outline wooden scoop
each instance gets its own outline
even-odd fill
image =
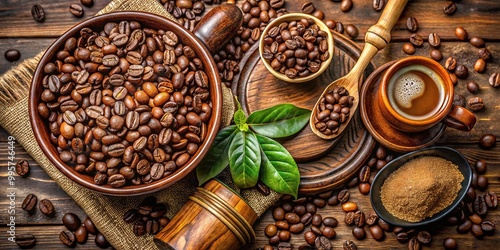
[[[399,18],[408,0],[389,0],[386,5],[377,23],[369,28],[365,36],[365,45],[357,62],[350,72],[346,75],[329,84],[319,98],[315,105],[310,118],[310,126],[312,131],[318,136],[324,139],[333,139],[342,134],[343,130],[347,127],[357,109],[359,101],[359,87],[362,75],[365,69],[377,52],[385,47],[390,42],[391,38],[390,32]],[[325,134],[316,128],[316,117],[319,113],[319,107],[321,100],[325,94],[333,90],[337,86],[342,86],[348,90],[350,96],[354,97],[353,105],[350,109],[350,113],[346,121],[340,124],[339,130],[335,133]]]

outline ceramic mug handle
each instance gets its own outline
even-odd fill
[[[460,106],[454,105],[453,105],[449,113],[448,114],[442,121],[445,125],[453,128],[458,130],[467,131],[471,131],[474,126],[476,122],[476,116],[471,112],[465,108]]]

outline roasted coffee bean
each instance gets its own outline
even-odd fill
[[[470,44],[478,48],[480,48],[484,47],[485,44],[483,39],[479,37],[474,36],[469,39]]]
[[[354,227],[352,231],[352,234],[356,239],[361,240],[365,238],[366,238],[366,233],[363,227]]]
[[[333,247],[329,239],[324,236],[320,236],[316,238],[315,243],[315,247],[319,250],[329,250],[333,249]]]
[[[137,209],[131,209],[124,213],[124,214],[122,218],[127,223],[131,223],[133,222],[139,217]]]
[[[357,27],[351,24],[349,24],[345,26],[345,28],[346,34],[352,38],[356,38],[359,34],[359,32],[357,28],[355,28]]]
[[[298,216],[301,216],[305,214],[306,213],[306,209],[304,205],[296,205],[293,210]]]
[[[296,234],[301,233],[304,229],[304,224],[300,222],[299,223],[291,225],[290,224],[289,231],[292,233]]]
[[[44,22],[45,18],[45,13],[43,7],[40,5],[36,4],[32,6],[31,13],[34,20],[38,22]]]
[[[484,102],[482,98],[480,97],[474,97],[470,98],[467,104],[467,106],[470,110],[475,111],[479,111],[483,109],[484,107]],[[481,146],[481,143],[480,144]]]
[[[81,221],[77,215],[73,213],[67,213],[63,215],[62,220],[63,224],[65,225],[68,230],[72,231],[76,231],[81,224]]]
[[[335,230],[331,227],[326,226],[321,230],[323,235],[324,236],[329,239],[331,239],[335,238],[336,234]]]
[[[81,244],[87,243],[86,242],[88,238],[88,233],[84,226],[79,226],[81,227],[78,227],[74,234],[75,234],[76,241]]]
[[[440,61],[442,58],[442,54],[439,50],[435,49],[434,49],[432,50],[431,50],[430,54],[431,58],[435,60],[436,61]]]
[[[484,232],[488,234],[489,233],[493,233],[495,229],[495,223],[491,222],[493,221],[486,220],[482,222],[480,226],[481,226],[481,228]]]
[[[279,221],[284,220],[285,216],[285,212],[283,208],[281,207],[276,207],[273,211],[273,216],[274,220]]]
[[[465,97],[463,95],[455,94],[454,93],[453,104],[454,105],[465,107],[466,103]]]
[[[10,62],[16,61],[20,59],[21,53],[20,54],[19,50],[13,49],[9,49],[5,51],[4,55],[5,59],[9,61]]]
[[[405,243],[409,241],[410,237],[408,234],[409,233],[403,232],[399,232],[401,233],[396,234],[396,239],[401,243]]]
[[[347,12],[351,9],[353,5],[353,1],[351,0],[342,0],[341,5],[341,9],[343,12]]]
[[[385,4],[386,1],[384,0],[373,0],[373,5],[372,5],[375,10],[378,11],[382,10],[384,8]]]
[[[455,3],[451,1],[449,1],[443,8],[444,13],[448,15],[452,15],[456,12],[457,8]]]
[[[383,230],[387,232],[391,232],[393,228],[392,225],[389,224],[385,221],[379,218],[378,223],[378,224]]]
[[[458,245],[455,239],[450,237],[448,237],[444,239],[443,243],[443,247],[447,250],[454,250],[458,248]]]
[[[336,31],[342,34],[344,33],[344,26],[342,22],[337,22],[335,28]]]
[[[408,243],[408,249],[411,250],[420,250],[421,248],[420,243],[417,239],[417,238],[413,237],[415,238],[411,238]]]
[[[88,7],[92,7],[94,3],[93,0],[80,0],[81,4]]]
[[[385,234],[383,229],[378,225],[374,225],[369,227],[370,232],[373,238],[378,241],[382,241],[385,237]]]
[[[350,196],[349,190],[345,189],[344,189],[339,192],[337,198],[338,196],[338,200],[340,203],[344,203],[348,201],[349,200],[349,196]]]
[[[499,87],[500,85],[500,74],[498,73],[492,73],[489,78],[489,82],[490,86],[494,87],[495,88]]]
[[[366,219],[366,221],[365,221],[367,225],[371,226],[377,224],[378,220],[378,215],[373,211],[372,210]]]
[[[364,212],[360,211],[356,211],[354,217],[354,221],[353,221],[356,226],[360,227],[364,226],[365,222],[365,216]]]
[[[36,244],[36,239],[34,235],[30,234],[18,234],[17,236],[16,234],[15,240],[16,244],[21,248],[31,248],[35,246]]]
[[[469,232],[472,226],[472,222],[468,219],[467,218],[464,222],[457,227],[457,232],[461,234],[465,234],[465,233]]]
[[[446,69],[450,71],[454,71],[456,69],[457,63],[456,59],[452,57],[449,57],[446,61],[444,66],[445,66]]]
[[[28,174],[30,169],[29,163],[25,160],[20,160],[16,163],[15,170],[16,168],[16,173],[20,176],[24,176]]]
[[[467,40],[468,36],[468,34],[466,30],[462,27],[457,27],[455,30],[455,34],[458,39],[463,41]]]
[[[477,178],[477,188],[482,191],[485,191],[488,187],[488,183],[489,185],[488,179],[487,177],[483,175],[479,175]]]
[[[310,228],[312,232],[318,236],[321,236],[322,234],[322,232],[320,228],[316,226],[311,226]]]
[[[357,204],[353,202],[347,202],[342,204],[342,210],[345,212],[353,212],[357,210]]]
[[[82,17],[84,13],[83,7],[79,4],[71,4],[69,8],[70,13],[76,17]]]
[[[296,224],[296,223],[300,222],[300,217],[295,213],[286,213],[285,216],[285,220],[290,223],[292,224]]]
[[[496,144],[496,136],[492,134],[486,134],[482,135],[479,141],[479,146],[484,149],[489,149],[493,148]],[[472,104],[474,106],[478,105],[479,107],[479,103],[482,103],[482,99],[478,100],[474,100]],[[479,98],[478,96],[477,98]],[[470,101],[469,102],[470,104]]]
[[[484,71],[486,68],[486,64],[485,60],[484,60],[480,58],[480,59],[477,60],[474,65],[474,70],[479,73],[485,72]]]
[[[267,225],[264,231],[265,235],[269,237],[272,237],[276,235],[278,230],[276,226],[272,224],[268,224],[270,225]]]
[[[409,39],[411,44],[413,44],[415,46],[420,47],[422,46],[424,41],[421,35],[415,33],[411,35]]]
[[[76,244],[76,238],[74,234],[70,231],[66,230],[62,231],[61,231],[59,235],[59,238],[62,243],[69,247],[74,247]]]
[[[48,215],[52,215],[54,212],[54,207],[51,201],[47,199],[43,199],[39,201],[38,205],[39,209],[43,214]]]
[[[153,219],[152,220],[148,220],[146,223],[146,233],[149,234],[156,234],[159,230],[159,224],[157,220]]]
[[[337,227],[338,223],[337,219],[336,219],[333,217],[325,217],[323,220],[323,224],[328,227],[333,227],[331,228]],[[315,225],[318,226],[322,225],[321,224],[320,222],[319,225]]]
[[[498,205],[498,198],[496,194],[492,191],[488,191],[484,196],[484,201],[488,208],[496,208]]]
[[[482,48],[478,50],[478,56],[479,58],[484,60],[486,61],[490,59],[491,57],[491,52],[486,48]]]
[[[21,207],[22,207],[23,210],[28,211],[32,211],[35,207],[37,203],[37,196],[33,194],[28,194],[24,200]]]
[[[346,213],[344,220],[344,222],[348,225],[352,225],[354,224],[354,220],[355,214],[354,212],[350,212]]]
[[[275,225],[278,229],[287,230],[289,229],[289,226],[288,222],[284,221],[277,221],[276,220]]]
[[[97,233],[95,237],[94,242],[98,247],[103,248],[108,248],[110,245],[106,238],[101,233]]]
[[[317,237],[317,235],[311,231],[306,231],[308,232],[304,233],[304,239],[306,242],[308,244],[312,246],[315,244],[315,241]]]
[[[462,65],[458,65],[455,70],[455,72],[456,76],[460,79],[466,79],[468,76],[468,68],[466,66]]]
[[[88,233],[96,235],[98,231],[90,218],[88,216],[84,219],[83,224],[83,225]]]
[[[302,4],[301,10],[303,13],[310,14],[315,10],[314,4],[311,2],[306,2]]]
[[[408,31],[412,32],[416,32],[417,31],[419,26],[418,27],[418,22],[416,18],[414,17],[410,17],[407,19],[406,26],[408,30]]]
[[[347,240],[343,242],[343,250],[357,250],[357,247],[354,242],[350,241],[351,240]]]
[[[467,82],[467,87],[468,91],[472,93],[472,94],[476,94],[479,90],[479,86],[476,82],[472,81],[468,83]]]
[[[480,225],[474,224],[473,224],[471,228],[471,231],[472,235],[479,239],[482,239],[484,237],[484,233]]]
[[[278,232],[277,236],[278,236],[280,241],[285,242],[290,240],[291,234],[290,232],[285,230],[282,230]]]
[[[312,224],[314,226],[320,227],[323,221],[322,216],[319,214],[314,214],[312,217],[311,225]]]
[[[430,33],[429,36],[428,41],[431,46],[435,48],[439,47],[441,42],[440,41],[440,37],[435,33]]]
[[[418,241],[423,244],[429,244],[431,240],[431,236],[429,232],[425,231],[420,231],[417,236]]]
[[[403,50],[406,54],[411,55],[415,53],[415,49],[413,45],[410,43],[404,43],[403,48]]]

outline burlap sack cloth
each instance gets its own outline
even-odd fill
[[[83,187],[70,180],[55,168],[45,156],[36,142],[30,125],[28,113],[28,95],[32,77],[43,52],[36,56],[23,62],[0,77],[0,125],[11,134],[59,186],[80,205],[115,249],[156,249],[151,236],[136,237],[132,230],[132,225],[125,223],[122,218],[123,213],[139,204],[145,196],[125,197],[113,197],[100,194]],[[189,196],[196,187],[197,181],[194,172],[181,181],[163,191],[153,193],[159,201],[168,204],[167,216],[171,218],[179,211]],[[108,12],[129,10],[150,12],[174,19],[156,0],[115,0],[97,14],[109,13]],[[241,194],[259,216],[280,197],[274,192],[268,196],[263,196],[254,190],[243,190]],[[227,125],[231,119],[234,111],[231,91],[223,86],[224,98],[224,107],[223,124]],[[230,178],[221,177],[223,181],[232,186]]]

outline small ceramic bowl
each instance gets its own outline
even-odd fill
[[[34,74],[28,103],[30,120],[36,141],[44,153],[54,166],[65,175],[77,183],[92,190],[109,195],[124,196],[146,194],[164,189],[180,180],[193,170],[208,151],[219,129],[222,112],[222,97],[219,74],[215,63],[209,51],[195,35],[185,29],[177,23],[169,19],[145,12],[115,12],[91,18],[76,25],[68,30],[49,47],[41,59]],[[66,40],[79,35],[82,28],[87,27],[96,30],[102,30],[107,22],[118,22],[122,21],[137,21],[144,27],[173,31],[182,43],[191,47],[202,62],[209,81],[210,101],[212,105],[212,113],[207,126],[205,138],[197,150],[185,164],[177,169],[171,174],[156,181],[134,185],[129,184],[118,188],[111,187],[110,184],[98,185],[94,182],[94,176],[80,173],[60,159],[58,151],[55,145],[51,142],[48,121],[40,116],[37,108],[41,100],[41,94],[43,90],[44,67],[47,63],[55,60],[58,52],[64,48]]]
[[[260,38],[259,43],[259,53],[262,61],[266,68],[276,77],[281,80],[291,83],[300,83],[310,81],[314,79],[323,73],[329,66],[331,62],[333,56],[334,50],[334,42],[332,34],[329,29],[322,21],[311,15],[300,13],[290,13],[279,17],[273,20],[264,30]],[[277,71],[272,68],[269,62],[264,59],[263,55],[265,43],[264,40],[270,30],[274,27],[278,26],[284,22],[299,21],[305,18],[314,20],[315,24],[323,31],[327,32],[328,51],[329,55],[328,59],[322,62],[320,67],[318,71],[303,77],[290,78],[283,74]]]
[[[433,147],[412,152],[399,157],[395,159],[388,164],[381,170],[377,174],[373,180],[370,192],[370,200],[373,208],[380,218],[392,225],[404,227],[417,227],[426,225],[438,221],[443,218],[457,207],[462,199],[465,197],[466,193],[470,186],[472,177],[472,170],[468,162],[462,154],[452,148],[446,147]],[[390,174],[410,160],[422,156],[436,156],[448,160],[457,165],[464,178],[461,184],[461,188],[452,204],[440,212],[429,218],[427,218],[419,222],[409,222],[395,217],[384,207],[380,195],[381,187]]]

